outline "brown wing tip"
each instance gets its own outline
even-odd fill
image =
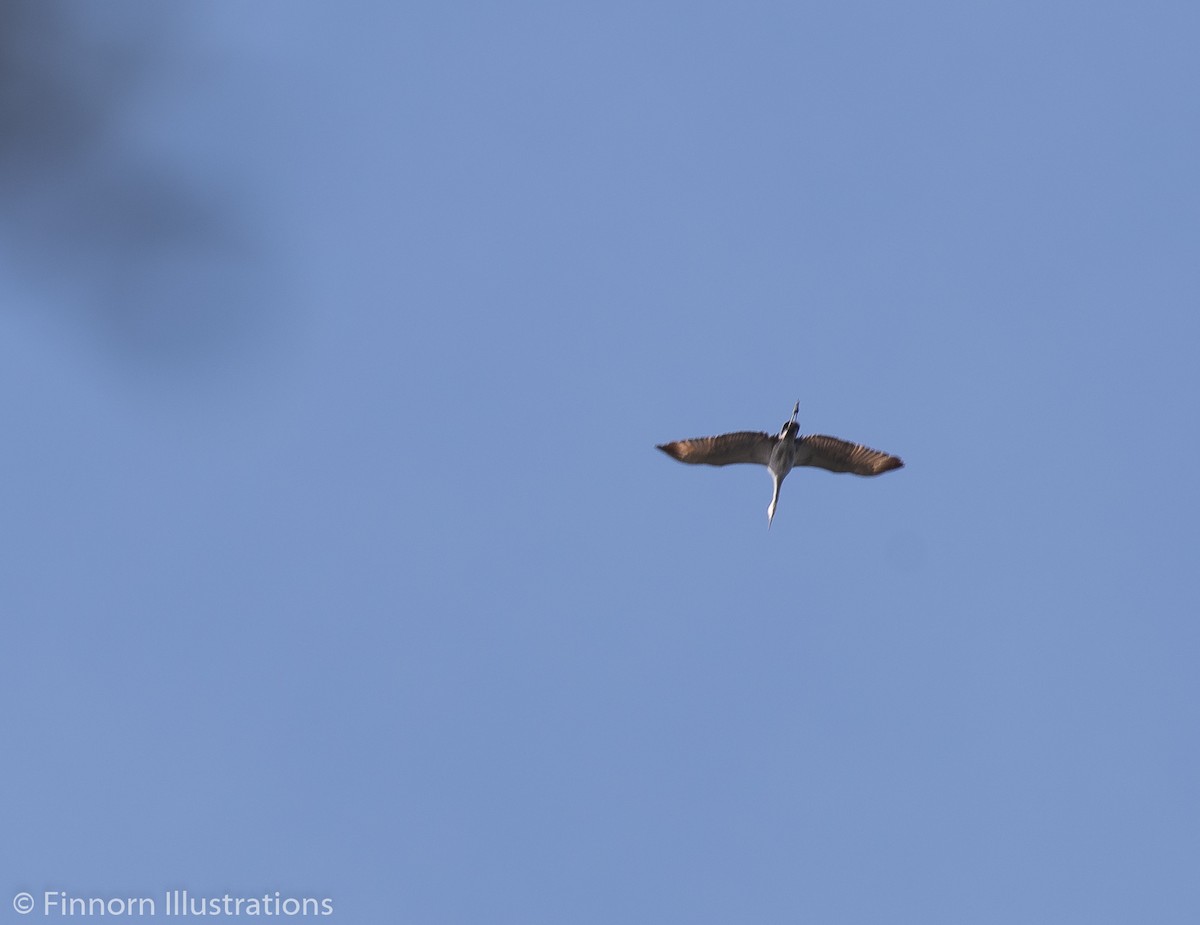
[[[666,444],[656,445],[656,448],[677,460],[683,461],[683,454],[680,442],[672,442]]]
[[[881,473],[905,467],[903,462],[899,457],[891,456],[882,462],[877,471]]]

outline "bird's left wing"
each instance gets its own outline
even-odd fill
[[[766,465],[769,461],[775,441],[770,435],[760,432],[736,432],[721,435],[678,441],[656,446],[675,459],[688,464],[706,464],[716,466],[743,463],[749,463]]]

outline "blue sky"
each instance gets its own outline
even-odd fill
[[[9,893],[330,896],[336,921],[423,923],[654,922],[1193,923],[1200,912],[1200,596],[1196,585],[1200,196],[1199,12],[1188,3],[299,4],[57,5],[58,26],[11,5],[0,161],[0,417],[6,431],[0,541],[4,779],[0,870]],[[872,481],[802,469],[788,478],[769,534],[765,471],[680,467],[653,444],[732,429],[778,429],[799,398],[802,426],[900,454],[907,467]]]

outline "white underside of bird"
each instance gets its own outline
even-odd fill
[[[796,446],[794,440],[783,439],[779,441],[772,450],[768,467],[773,483],[773,491],[772,498],[767,510],[768,516],[768,529],[770,529],[777,506],[782,483],[794,466],[796,455]]]

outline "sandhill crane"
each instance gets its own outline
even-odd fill
[[[897,457],[862,445],[823,435],[799,435],[799,426],[796,421],[799,405],[797,401],[790,418],[775,436],[762,432],[735,432],[715,436],[689,439],[658,445],[658,449],[683,463],[719,466],[743,463],[766,465],[773,479],[773,496],[767,512],[769,529],[777,506],[781,484],[789,472],[796,466],[815,466],[834,472],[847,472],[862,476],[875,476],[903,466],[902,460]]]

